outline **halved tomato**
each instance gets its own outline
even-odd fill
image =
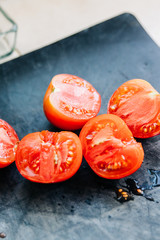
[[[17,149],[16,158],[16,164],[18,169],[22,176],[34,182],[46,183],[50,183],[63,181],[71,177],[76,173],[80,166],[82,161],[82,150],[80,141],[77,135],[71,132],[62,132],[58,133],[46,131],[31,133],[24,137],[20,142]]]
[[[82,145],[83,153],[86,160],[95,173],[100,176],[109,179],[117,179],[125,177],[131,174],[137,170],[141,166],[144,156],[144,152],[141,143],[136,142],[131,132],[123,120],[118,117],[118,116],[110,114],[104,114],[96,117],[90,120],[85,124],[80,133],[80,138]]]
[[[99,94],[92,85],[88,82],[79,77],[67,74],[60,74],[53,77],[53,78],[48,88],[44,97],[43,104],[44,112],[48,120],[53,124],[58,127],[62,129],[69,130],[73,130],[81,128],[88,120],[96,116],[100,110],[101,102],[101,98]]]
[[[13,162],[15,161],[15,155],[17,147],[19,140],[19,139],[14,129],[5,121],[1,119],[0,120],[0,168],[1,168],[5,167],[9,165]]]
[[[108,113],[114,114],[122,118],[126,123],[132,132],[134,136],[138,138],[148,138],[160,134],[160,95],[147,81],[140,79],[134,79],[126,82],[119,87],[114,93],[110,99],[108,106]]]

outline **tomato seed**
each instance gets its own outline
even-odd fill
[[[67,160],[68,162],[72,162],[73,158],[72,157],[68,157]]]
[[[123,194],[123,197],[126,198],[128,197],[128,194],[124,193],[126,194]]]
[[[69,150],[73,151],[74,147],[73,149],[73,146],[69,146]]]
[[[89,135],[85,137],[87,138],[85,139],[89,140],[93,139],[93,136],[91,135]]]
[[[122,166],[125,167],[127,167],[127,163],[125,162],[123,162]]]
[[[69,111],[72,111],[73,107],[72,109],[72,106],[69,105]]]
[[[107,167],[109,170],[113,168],[112,167],[111,165],[107,165],[109,166]]]
[[[121,193],[126,195],[126,192],[125,191],[121,191],[123,192]]]
[[[124,90],[125,93],[126,91],[127,93],[128,89],[125,85]]]
[[[68,154],[69,156],[73,156],[73,152],[71,151],[69,151]]]
[[[117,107],[117,105],[113,104],[115,105],[111,105],[110,108],[111,110],[115,110]]]
[[[122,160],[125,160],[125,156],[123,155],[121,155]]]
[[[156,125],[157,123],[157,127],[159,127],[160,125],[160,121],[157,121]]]
[[[149,132],[148,131],[146,127],[143,129],[144,134],[145,133]]]
[[[118,166],[118,165],[115,161],[114,166],[116,169]]]
[[[66,161],[66,165],[68,168],[71,163],[70,161]]]
[[[66,105],[65,108],[65,110],[69,110],[69,105]]]
[[[105,167],[105,164],[104,163],[100,163],[99,167],[102,169],[106,168]]]
[[[119,162],[117,163],[120,168],[121,166],[121,162]]]
[[[38,166],[35,170],[37,173],[39,171],[39,167]]]
[[[112,123],[109,125],[113,128],[115,125],[116,124]]]
[[[153,123],[153,129],[157,129],[155,128],[159,125],[157,123]]]
[[[77,110],[76,114],[80,115],[81,113],[80,109],[77,109]]]
[[[96,130],[95,132],[94,130],[91,134],[94,136],[97,134]]]

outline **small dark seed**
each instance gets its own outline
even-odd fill
[[[5,238],[6,236],[7,235],[3,232],[0,233],[0,238]]]

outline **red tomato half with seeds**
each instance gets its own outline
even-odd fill
[[[22,176],[34,182],[46,183],[50,183],[63,181],[68,179],[74,175],[80,167],[82,160],[82,149],[80,141],[77,135],[71,132],[59,132],[61,133],[50,132],[46,130],[46,131],[31,133],[24,137],[20,142],[17,149],[16,160],[16,164],[18,169]]]
[[[88,120],[96,116],[100,110],[101,102],[101,98],[99,94],[92,85],[88,82],[79,77],[67,74],[61,74],[55,76],[52,80],[45,94],[43,104],[44,112],[48,120],[54,125],[62,129],[69,130],[73,130],[81,128]]]
[[[160,95],[147,81],[140,79],[134,79],[126,82],[119,87],[114,93],[110,99],[108,106],[108,113],[114,114],[122,118],[126,123],[132,132],[134,136],[138,138],[148,138],[160,134]]]
[[[7,166],[11,164],[11,163],[15,161],[15,156],[17,147],[19,140],[19,139],[14,129],[5,121],[1,119],[0,120],[0,168],[6,167]]]
[[[82,145],[83,153],[86,160],[95,173],[100,176],[104,178],[111,179],[119,179],[127,176],[133,173],[141,166],[144,156],[144,152],[141,143],[136,142],[131,132],[123,120],[118,117],[118,116],[110,114],[103,114],[105,115],[100,115],[90,120],[85,124],[80,133],[80,138]]]

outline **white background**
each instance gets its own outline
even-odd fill
[[[0,5],[17,24],[18,26],[18,34],[16,47],[16,51],[10,56],[0,61],[0,63],[11,59],[47,45],[86,28],[106,20],[122,13],[127,12],[134,14],[138,20],[155,42],[160,46],[160,0],[135,0],[133,1],[127,0],[59,0],[0,0]]]

